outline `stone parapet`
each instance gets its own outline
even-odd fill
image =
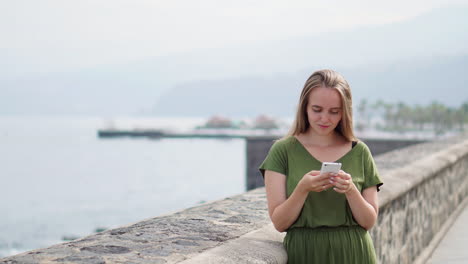
[[[286,263],[287,259],[281,242],[285,233],[278,233],[272,226],[269,219],[264,187],[240,195],[209,203],[170,214],[149,219],[136,223],[47,248],[39,249],[2,259],[0,263],[186,263]],[[468,195],[468,136],[461,136],[447,140],[420,144],[397,150],[376,157],[376,162],[385,183],[379,195],[380,203],[380,212],[378,222],[371,232],[380,263],[413,263],[429,244],[445,222]]]
[[[194,257],[199,253],[209,249],[217,247],[228,241],[232,241],[248,233],[262,228],[269,224],[269,220],[266,205],[266,198],[264,189],[257,189],[244,194],[205,204],[170,214],[149,219],[126,226],[109,230],[73,241],[56,245],[48,248],[35,250],[0,260],[0,263],[133,263],[176,263]]]
[[[468,196],[468,138],[464,137],[456,137],[448,140],[417,145],[378,156],[375,160],[384,179],[385,185],[379,196],[380,202],[380,212],[377,226],[370,231],[381,263],[406,263],[425,262],[419,257],[437,234],[443,228],[445,223]]]

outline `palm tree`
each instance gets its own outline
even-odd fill
[[[429,107],[430,112],[432,117],[432,122],[435,134],[440,135],[444,133],[446,129],[445,127],[446,121],[445,119],[448,117],[447,112],[448,112],[446,107],[440,103],[436,101],[433,101]]]
[[[394,105],[390,103],[384,103],[383,105],[384,109],[384,113],[385,127],[389,130],[391,130],[395,128],[395,122]]]
[[[362,99],[359,104],[357,108],[357,109],[359,116],[358,123],[357,121],[356,128],[357,130],[362,132],[366,127],[366,124],[368,124],[367,104],[367,100],[366,99]]]
[[[414,123],[416,127],[416,129],[419,129],[420,131],[424,130],[424,125],[426,122],[426,115],[423,107],[419,105],[416,105],[412,111],[412,118]]]
[[[454,121],[458,124],[459,128],[460,131],[464,131],[465,123],[468,123],[468,102],[464,102],[459,108],[455,110],[455,114]]]
[[[403,102],[398,102],[396,111],[395,115],[395,119],[398,127],[397,129],[401,132],[402,132],[409,129],[409,123],[411,123],[412,117],[412,109],[407,105]]]
[[[384,106],[385,102],[383,100],[379,99],[373,104],[370,104],[371,112],[372,110],[373,115],[379,117],[383,117]],[[379,128],[380,126],[380,125],[378,122],[376,128]]]

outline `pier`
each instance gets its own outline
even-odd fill
[[[281,137],[281,133],[270,133],[260,130],[248,130],[222,129],[214,129],[194,130],[183,132],[179,132],[160,130],[155,129],[155,130],[150,129],[146,130],[125,130],[103,129],[98,131],[98,137],[101,138],[130,137],[144,137],[153,139],[170,138],[193,138],[218,139],[241,138],[241,139],[256,138],[262,139],[263,138],[277,138]]]

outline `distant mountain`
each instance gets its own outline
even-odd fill
[[[446,67],[458,67],[452,70],[460,75],[444,82],[445,86],[460,87],[466,67],[466,56],[457,57],[468,53],[468,6],[458,6],[439,9],[404,22],[368,27],[361,27],[346,31],[332,32],[309,36],[252,43],[248,45],[206,49],[194,52],[149,58],[145,60],[65,73],[57,73],[13,79],[0,75],[0,114],[122,115],[129,114],[193,115],[200,113],[225,112],[235,114],[258,112],[269,109],[270,101],[278,105],[285,103],[285,107],[273,109],[278,113],[282,113],[287,109],[293,109],[298,89],[311,71],[320,68],[332,68],[341,70],[357,90],[362,89],[362,93],[377,97],[397,99],[403,97],[409,100],[423,100],[429,96],[448,102],[465,99],[463,95],[444,94],[438,90],[424,90],[428,81],[421,75],[430,75],[432,82],[440,85],[442,81],[437,79],[437,71],[455,77]],[[397,86],[410,87],[422,94],[420,99],[410,93],[406,96],[401,93],[394,92]],[[202,101],[198,111],[188,104],[175,108],[179,101],[187,102]],[[248,104],[247,98],[255,98],[256,104]],[[283,93],[286,86],[290,93]],[[190,95],[190,101],[182,96]],[[220,98],[229,98],[221,103]],[[435,92],[431,96],[427,91]]]
[[[125,70],[100,69],[66,73],[54,74],[16,80],[0,80],[0,114],[19,115],[35,114],[40,115],[130,115],[140,113],[148,113],[155,100],[168,85],[165,82],[164,78],[148,72],[134,72],[130,69]]]
[[[195,82],[177,86],[160,97],[159,101],[154,110],[156,115],[171,116],[208,116],[217,114],[235,117],[265,114],[280,116],[293,116],[299,95],[305,81],[312,71],[300,71],[295,74],[285,75],[280,74],[268,77],[250,77],[234,79]],[[381,99],[388,102],[397,102],[401,101],[411,104],[428,104],[435,100],[448,105],[458,106],[463,102],[468,101],[468,55],[452,57],[441,57],[416,61],[407,61],[386,65],[376,65],[372,68],[367,67],[357,68],[348,68],[340,67],[336,69],[346,77],[352,87],[355,105],[364,98],[372,102]]]
[[[372,68],[368,67],[364,67],[355,69],[344,69],[341,71],[348,79],[354,90],[356,102],[364,98],[368,98],[372,100],[381,99],[392,102],[401,101],[412,104],[428,104],[434,101],[440,102],[450,106],[460,106],[461,103],[468,101],[468,53],[465,55],[445,57],[439,56],[417,60],[407,60],[381,65],[377,65]]]

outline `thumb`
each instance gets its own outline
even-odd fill
[[[314,170],[313,170],[308,173],[308,174],[314,176],[316,176],[320,175],[320,171]]]

